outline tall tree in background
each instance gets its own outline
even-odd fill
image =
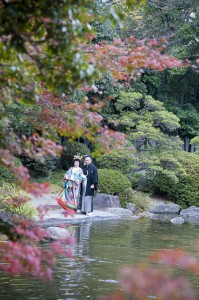
[[[186,137],[191,138],[198,135],[199,125],[198,120],[199,98],[199,91],[198,58],[198,38],[197,33],[199,29],[199,10],[198,1],[167,1],[163,0],[159,1],[152,1],[148,0],[144,6],[135,9],[126,15],[124,34],[134,33],[137,37],[144,38],[151,38],[155,36],[158,40],[166,38],[167,44],[167,52],[177,57],[183,59],[187,59],[193,67],[169,70],[162,72],[152,73],[149,69],[141,78],[140,92],[145,92],[153,96],[154,98],[164,102],[167,108],[176,114],[180,119],[181,128],[178,132],[182,138]],[[194,119],[194,123],[190,119]]]

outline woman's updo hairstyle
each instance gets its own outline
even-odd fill
[[[73,161],[75,161],[73,162],[78,161],[80,165],[81,161],[81,159],[80,155],[76,155],[75,154],[74,159]]]
[[[74,162],[77,161],[80,163],[81,163],[81,160],[77,158],[74,158],[73,162],[74,160]]]

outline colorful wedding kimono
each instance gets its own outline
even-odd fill
[[[57,201],[57,202],[62,208],[66,210],[77,211],[77,205],[80,192],[80,190],[81,182],[86,179],[86,177],[83,173],[83,170],[79,167],[72,167],[66,172],[65,176],[64,187],[62,191],[59,195]]]

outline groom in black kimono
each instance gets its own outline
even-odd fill
[[[91,214],[93,211],[93,201],[94,191],[97,190],[98,182],[98,174],[96,166],[93,164],[92,163],[92,158],[89,156],[85,156],[85,164],[83,167],[83,172],[86,177],[87,177],[83,191],[82,197],[82,201],[81,208],[82,213]]]

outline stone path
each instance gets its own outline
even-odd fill
[[[34,219],[42,226],[56,226],[64,224],[76,224],[84,222],[109,220],[116,219],[120,219],[123,217],[127,218],[136,219],[142,217],[149,217],[151,218],[155,216],[157,219],[158,215],[157,214],[153,214],[149,212],[146,212],[137,216],[133,215],[128,209],[124,210],[121,208],[101,210],[97,210],[95,209],[92,215],[74,214],[73,216],[69,215],[66,215],[66,211],[59,206],[56,201],[57,195],[55,194],[44,194],[39,198],[34,197],[30,200],[30,204],[35,207],[44,208],[43,218],[41,220],[38,216]],[[151,200],[151,207],[158,207],[166,204],[166,200],[160,197],[153,197]],[[160,214],[160,218],[162,221],[164,214]],[[173,218],[174,214],[170,217]],[[166,207],[169,207],[169,203]]]
[[[56,199],[57,195],[55,194],[44,194],[40,197],[32,197],[32,198],[29,203],[33,206],[36,207],[44,208],[44,212],[47,207],[47,211],[45,212],[42,220],[40,220],[38,216],[34,218],[40,225],[47,226],[57,226],[61,224],[68,224],[66,223],[75,224],[90,221],[106,220],[109,219],[109,220],[114,219],[120,219],[120,216],[117,215],[107,211],[103,211],[95,210],[92,215],[74,214],[73,216],[64,214],[66,211],[64,210],[57,204]]]

